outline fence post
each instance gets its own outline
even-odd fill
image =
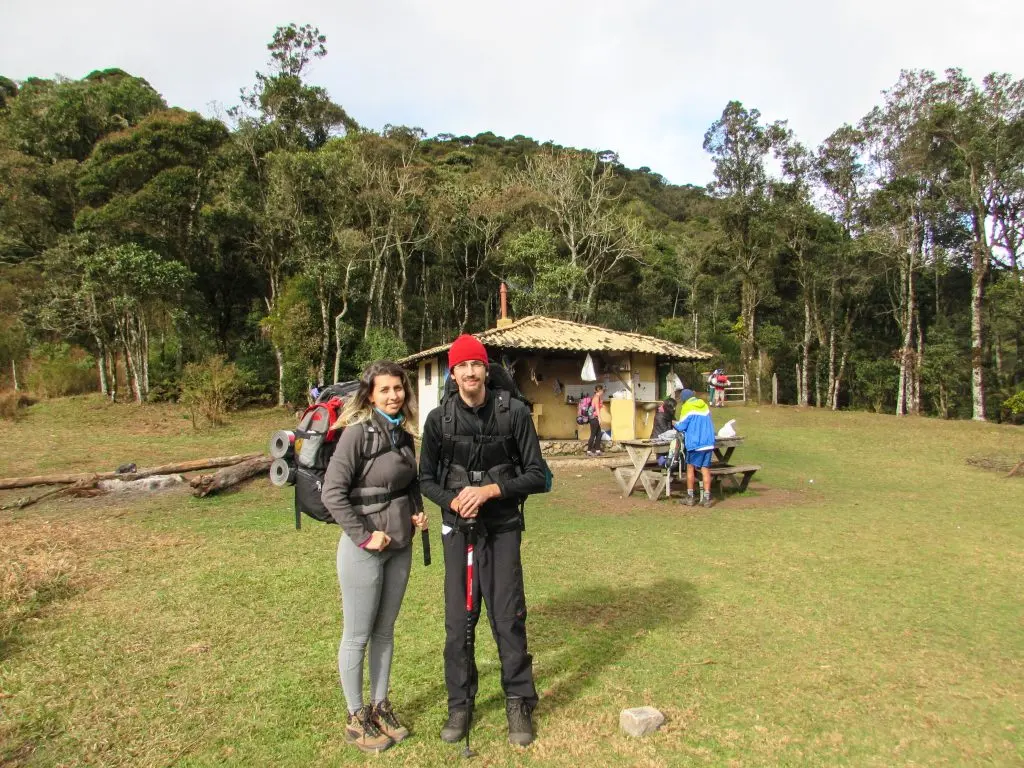
[[[778,381],[777,374],[773,372],[772,379],[772,399],[773,405],[778,406]]]

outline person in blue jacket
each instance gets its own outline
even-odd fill
[[[711,495],[711,478],[710,467],[715,444],[715,431],[708,403],[698,398],[692,390],[684,389],[680,396],[681,407],[679,420],[674,424],[674,428],[682,434],[685,448],[685,458],[687,466],[687,496],[680,502],[686,506],[693,506],[698,503],[695,493],[696,469],[700,467],[702,478],[702,493],[700,505],[706,508],[713,506]]]

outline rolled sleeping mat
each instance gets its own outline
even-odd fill
[[[276,458],[272,463],[269,470],[270,479],[273,485],[280,487],[290,485],[294,485],[296,481],[296,470],[284,458]]]
[[[286,459],[291,458],[294,454],[294,446],[296,438],[295,433],[289,430],[280,430],[271,437],[270,441],[269,452],[272,457],[280,459]]]

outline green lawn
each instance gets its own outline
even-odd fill
[[[496,652],[483,624],[478,645],[482,681],[474,739],[480,765],[1021,765],[1024,755],[1024,481],[966,465],[967,456],[1023,456],[1024,434],[1019,428],[795,409],[747,408],[714,412],[717,422],[734,416],[747,440],[735,459],[763,464],[750,493],[699,511],[637,497],[622,501],[607,469],[556,468],[556,491],[530,501],[524,547],[531,641],[539,689],[538,741],[524,752],[507,745]],[[338,528],[310,523],[299,533],[291,526],[290,497],[261,480],[236,493],[199,501],[179,492],[133,500],[103,498],[45,503],[0,518],[0,551],[7,583],[35,576],[43,589],[7,617],[8,634],[0,648],[0,765],[246,766],[305,766],[368,762],[342,742],[343,705],[334,667],[341,615],[334,565]],[[237,415],[226,430],[195,434],[175,407],[110,406],[87,397],[35,406],[23,421],[1,424],[9,451],[0,460],[0,476],[69,469],[75,471],[261,449],[271,431],[292,421],[274,410]],[[458,762],[458,750],[436,738],[443,716],[441,562],[424,569],[418,553],[397,633],[392,699],[415,736],[376,759],[380,764],[443,765]],[[660,732],[637,742],[618,733],[618,711],[641,704],[658,706],[669,718]]]

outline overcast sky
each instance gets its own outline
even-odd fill
[[[265,46],[277,25],[312,23],[328,36],[328,56],[315,64],[309,79],[325,88],[361,124],[377,129],[388,123],[420,126],[429,133],[523,135],[568,146],[615,150],[629,167],[649,166],[675,183],[706,184],[712,169],[702,147],[703,133],[732,98],[759,109],[767,120],[785,118],[802,139],[815,145],[843,122],[857,122],[898,78],[900,69],[960,67],[976,79],[995,69],[1024,77],[1024,1],[860,0],[693,2],[689,0],[522,0],[500,3],[477,0],[293,0],[287,3],[262,0],[50,0],[0,0],[0,74],[19,80],[31,76],[80,78],[94,69],[118,67],[147,79],[171,104],[212,114],[237,102],[238,93],[268,61]]]

